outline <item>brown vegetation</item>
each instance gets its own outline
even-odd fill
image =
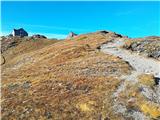
[[[118,57],[102,53],[97,48],[102,44],[108,42],[119,36],[114,33],[105,33],[98,32],[77,36],[71,40],[58,41],[40,40],[33,41],[31,40],[22,42],[15,46],[10,48],[3,52],[3,54],[6,58],[6,63],[2,67],[2,97],[1,101],[2,105],[2,120],[23,119],[36,119],[45,120],[43,119],[66,120],[105,120],[121,120],[125,119],[125,116],[114,112],[113,107],[114,103],[113,99],[113,95],[120,83],[119,76],[129,74],[132,69],[130,65]],[[126,92],[122,91],[119,99],[126,102],[131,97],[137,97],[138,100],[144,99],[142,95],[140,95],[139,89],[139,85],[135,86],[128,84],[129,88]],[[142,111],[145,106],[140,107],[137,103],[134,105]],[[157,117],[158,115],[155,111],[153,118]],[[151,82],[144,82],[148,85]],[[129,102],[128,106],[132,106]],[[146,111],[146,113],[150,113],[150,111]],[[141,81],[146,81],[147,78]]]
[[[6,57],[8,59],[7,64],[3,65],[2,76],[2,119],[28,119],[26,118],[34,119],[63,119],[67,120],[74,119],[104,119],[110,118],[115,119],[122,116],[117,115],[112,112],[112,107],[113,103],[111,96],[119,84],[119,80],[111,76],[118,76],[121,74],[128,74],[132,68],[125,62],[118,58],[113,56],[104,54],[99,52],[96,48],[103,43],[112,39],[109,35],[103,35],[100,33],[93,33],[79,36],[72,40],[68,40],[62,41],[52,44],[52,42],[42,41],[29,41],[23,42],[15,47],[10,48],[3,53]]]

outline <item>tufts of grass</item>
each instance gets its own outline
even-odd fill
[[[82,36],[77,39],[78,40],[83,40],[87,39],[87,36]]]
[[[153,75],[151,74],[142,74],[138,76],[138,79],[141,84],[144,85],[151,87],[153,87],[155,84],[155,80]]]
[[[6,63],[12,65],[16,66],[19,62],[21,66],[11,70],[12,66],[8,67],[10,69],[4,69],[3,79],[2,84],[2,100],[3,98],[2,107],[2,119],[62,119],[69,120],[73,119],[84,120],[93,119],[91,120],[104,119],[119,120],[123,119],[123,116],[115,114],[112,108],[114,104],[112,96],[115,91],[119,85],[120,81],[117,77],[121,74],[128,74],[132,69],[126,62],[121,59],[114,56],[102,53],[95,50],[98,46],[107,41],[111,40],[109,36],[105,36],[100,34],[94,34],[90,35],[87,35],[87,40],[78,40],[79,36],[73,40],[60,41],[53,44],[53,43],[41,40],[37,40],[36,42],[31,41],[27,41],[18,45],[9,52],[15,52],[12,56],[15,57]],[[34,62],[27,60],[23,59],[27,57],[31,57]],[[11,84],[17,82],[21,85],[17,86]],[[12,55],[7,53],[7,54],[9,59]],[[4,86],[8,84],[12,85],[8,87]]]
[[[147,101],[143,101],[143,103],[142,101],[140,105],[139,103],[139,106],[142,112],[146,114],[146,115],[149,114],[151,118],[158,120],[160,117],[160,105],[152,102]]]

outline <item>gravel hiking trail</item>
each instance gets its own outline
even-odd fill
[[[119,39],[116,39],[110,42],[103,44],[100,48],[101,52],[103,52],[107,54],[110,54],[118,57],[127,62],[132,66],[134,70],[128,75],[121,75],[120,78],[122,81],[120,85],[114,93],[113,95],[114,103],[113,110],[114,108],[115,112],[120,113],[126,116],[132,117],[135,120],[148,120],[150,119],[141,112],[137,111],[132,111],[132,113],[127,113],[127,109],[125,105],[122,105],[122,104],[118,102],[118,97],[120,92],[124,90],[125,90],[126,86],[125,81],[130,81],[131,84],[135,84],[138,80],[137,81],[137,76],[141,74],[152,74],[156,77],[160,78],[160,61],[155,60],[150,58],[145,57],[136,53],[131,52],[131,51],[120,48],[124,43],[124,39],[123,38]],[[160,85],[157,86],[160,87]],[[158,97],[158,94],[157,95]]]
[[[115,39],[114,41],[110,42],[106,43],[108,44],[103,44],[101,47],[101,51],[105,53],[107,53],[117,56],[121,58],[125,61],[126,61],[134,68],[136,72],[141,73],[147,73],[152,74],[156,77],[160,77],[160,61],[155,60],[153,59],[138,55],[137,53],[129,52],[131,51],[127,50],[119,48],[119,47],[123,45],[124,43],[123,39]]]

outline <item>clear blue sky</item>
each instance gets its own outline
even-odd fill
[[[64,38],[71,31],[79,34],[83,33],[92,32],[99,30],[108,30],[116,32],[131,37],[140,37],[152,35],[160,35],[160,2],[135,2],[137,1],[129,2],[114,2],[116,1],[108,2],[77,2],[58,2],[54,1],[42,2],[34,2],[32,1],[20,2],[3,1],[1,4],[1,9],[2,15],[1,13],[2,34],[10,34],[13,28],[18,28],[22,27],[31,35],[37,33],[46,35],[48,37],[53,38],[51,37]]]

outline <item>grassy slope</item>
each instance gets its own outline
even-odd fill
[[[92,119],[109,118],[113,120],[123,119],[123,115],[115,114],[112,108],[113,104],[112,95],[118,86],[120,81],[117,77],[121,74],[128,74],[132,68],[125,62],[119,58],[110,55],[104,54],[99,52],[96,48],[104,42],[112,40],[115,36],[111,34],[92,33],[88,35],[82,35],[77,37],[72,40],[68,40],[62,41],[52,44],[48,43],[44,46],[35,48],[35,46],[41,46],[41,42],[37,43],[32,42],[21,44],[5,53],[4,54],[9,61],[3,66],[2,77],[2,118],[5,119],[51,119],[60,120],[64,119],[66,120],[77,119],[81,120]],[[34,47],[29,47],[25,48],[27,43],[27,45],[31,43]],[[14,53],[11,60],[10,56],[11,56],[10,52],[14,52]]]
[[[32,52],[37,50],[42,49],[42,48],[55,43],[59,41],[57,40],[51,40],[40,38],[35,39],[31,38],[25,38],[13,37],[13,38],[8,40],[6,39],[2,39],[2,50],[5,46],[9,46],[9,44],[5,44],[8,42],[6,41],[11,41],[15,43],[15,46],[10,47],[6,47],[9,48],[3,52],[3,56],[6,58],[6,62],[9,63],[10,63],[11,60],[15,57],[20,56],[27,53]]]

